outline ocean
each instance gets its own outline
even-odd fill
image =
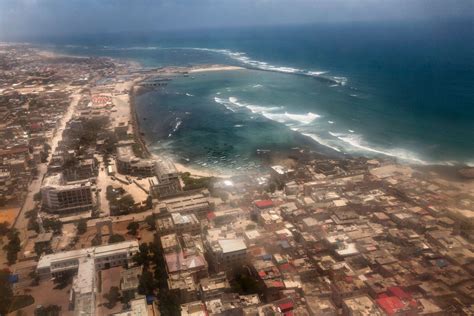
[[[339,156],[353,155],[392,157],[405,162],[424,164],[474,164],[474,26],[472,21],[458,22],[364,23],[190,31],[186,32],[128,34],[73,38],[50,41],[41,45],[60,52],[88,56],[108,56],[138,61],[145,67],[158,67],[171,65],[228,64],[250,68],[243,70],[196,73],[189,77],[176,77],[166,88],[145,93],[137,98],[137,109],[141,127],[153,152],[172,156],[190,164],[207,168],[245,170],[260,167],[257,151],[280,150],[303,146]]]

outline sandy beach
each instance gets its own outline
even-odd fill
[[[188,71],[190,72],[188,73],[210,72],[217,71],[222,71],[241,70],[246,68],[235,66],[228,66],[216,65],[214,66],[205,67],[199,68],[194,68]]]
[[[174,162],[175,165],[177,169],[180,173],[189,172],[192,176],[199,177],[212,177],[229,178],[233,176],[232,174],[224,174],[207,169],[199,169],[188,166],[178,163]]]

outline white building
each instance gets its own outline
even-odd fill
[[[210,262],[218,272],[229,270],[236,267],[240,267],[246,263],[247,259],[247,247],[243,239],[236,236],[235,233],[221,229],[210,229],[206,238],[206,246],[210,261]]]
[[[58,173],[45,178],[44,183],[41,189],[42,207],[47,211],[56,213],[75,212],[89,210],[93,207],[93,201],[91,183],[87,181],[66,182],[63,178],[62,174]]]
[[[69,271],[77,272],[82,258],[93,258],[95,270],[118,266],[131,264],[133,255],[138,251],[139,243],[135,240],[133,241],[128,241],[107,245],[63,252],[45,255],[41,256],[37,265],[37,273],[44,278],[53,277]]]

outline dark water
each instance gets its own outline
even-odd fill
[[[56,42],[54,48],[76,54],[110,56],[138,60],[145,66],[188,65],[215,63],[242,65],[256,70],[232,71],[196,74],[193,78],[179,78],[173,81],[166,90],[153,92],[140,97],[138,108],[140,116],[148,118],[142,125],[148,139],[156,150],[166,150],[185,156],[195,163],[219,166],[237,164],[245,158],[245,164],[252,164],[251,158],[256,149],[286,148],[315,141],[339,153],[360,154],[369,156],[386,155],[413,162],[446,163],[474,163],[474,28],[472,22],[430,24],[352,24],[298,27],[250,29],[166,34],[144,34],[75,39],[61,43]]]

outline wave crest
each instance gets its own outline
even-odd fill
[[[216,53],[223,54],[239,62],[245,64],[249,68],[257,69],[261,70],[285,73],[307,76],[323,80],[331,83],[336,85],[340,85],[344,86],[348,80],[346,77],[340,77],[324,76],[329,72],[325,71],[314,71],[290,67],[273,65],[266,62],[255,60],[248,57],[246,53],[242,52],[236,52],[226,49],[222,49],[200,48],[193,47],[189,49],[211,52]]]

